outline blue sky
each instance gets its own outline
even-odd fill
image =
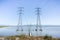
[[[39,7],[41,8],[41,24],[44,25],[60,25],[60,0],[0,0],[0,25],[17,25],[18,23],[18,12],[19,14],[18,9],[19,11],[18,7],[24,7],[24,11],[22,17],[22,21],[23,25],[32,24],[36,24],[36,14],[35,10],[37,10],[34,8]]]

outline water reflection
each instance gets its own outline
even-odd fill
[[[22,33],[28,35],[29,31],[28,31],[30,27],[30,31],[34,37],[35,35],[36,37],[37,32],[35,31],[36,27],[34,26],[29,27],[31,26],[23,26],[23,28],[22,26],[23,30],[21,34],[21,27],[19,27],[19,32],[15,31],[17,30],[17,27],[12,27],[0,28],[0,36],[9,36],[13,35],[22,34]],[[60,27],[49,27],[51,26],[47,27],[43,26],[42,28],[43,30],[42,34],[45,35],[47,34],[55,37],[59,37],[60,35]],[[40,31],[38,31],[38,35],[40,35]],[[38,29],[39,29],[39,28],[38,27]]]

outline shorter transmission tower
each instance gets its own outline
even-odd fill
[[[37,23],[35,31],[36,31],[38,37],[38,31],[40,31],[40,37],[42,34],[42,29],[40,17],[41,13],[40,15],[40,9],[42,9],[38,7],[37,9],[36,7],[37,17]]]
[[[19,8],[18,12],[19,10],[19,15],[18,26],[16,31],[19,32],[20,30],[22,34],[23,29],[22,28],[22,17],[23,7],[19,7],[18,10]],[[21,27],[21,30],[18,29]]]

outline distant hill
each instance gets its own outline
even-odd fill
[[[4,28],[9,26],[0,26],[0,28]]]

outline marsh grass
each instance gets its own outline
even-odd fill
[[[44,35],[46,36],[42,36],[36,37],[38,36],[32,36],[20,35],[21,36],[14,36],[6,37],[11,40],[16,40],[17,37],[20,39],[18,40],[59,40],[59,39],[51,37],[53,36]]]

